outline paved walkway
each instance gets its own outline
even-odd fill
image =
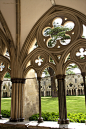
[[[52,128],[56,129],[60,129],[58,128],[63,129],[86,129],[86,123],[71,123],[70,121],[70,124],[58,124],[57,122],[45,121],[43,123],[39,123],[36,121],[31,121],[17,122],[9,122],[9,119],[7,118],[2,118],[4,119],[0,119],[0,125],[4,125],[6,128],[6,124],[8,126],[9,125],[10,126],[14,125],[12,126],[21,126],[19,127],[24,126],[29,129],[30,128],[37,128],[35,129],[42,128],[40,129],[45,128],[51,128],[54,129]]]

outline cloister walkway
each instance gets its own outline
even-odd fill
[[[20,128],[25,129],[34,129],[32,128],[37,129],[82,129],[80,128],[85,129],[86,129],[86,123],[74,123],[70,122],[69,124],[58,124],[57,122],[45,121],[43,123],[39,123],[36,121],[31,121],[17,122],[13,123],[15,122],[9,122],[9,119],[8,118],[4,118],[0,120],[0,129],[4,129],[2,128],[6,129],[4,128],[9,129],[16,129],[14,128],[18,129],[22,129]]]

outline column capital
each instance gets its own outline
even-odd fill
[[[40,81],[41,79],[41,77],[37,77],[37,80]]]
[[[60,80],[65,79],[65,76],[67,75],[58,74],[60,75],[56,75],[56,78]]]
[[[0,84],[2,84],[3,81],[0,80]]]
[[[24,78],[13,78],[11,79],[12,83],[20,83],[25,84],[25,80],[27,79]]]
[[[81,74],[84,78],[86,75],[86,73],[84,72],[82,72]]]

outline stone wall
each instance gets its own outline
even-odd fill
[[[66,91],[66,95],[84,95],[84,90],[83,79],[81,75],[79,74],[75,75],[67,75],[65,79]],[[42,78],[41,81],[41,96],[51,96],[51,78],[49,77],[45,78]],[[36,79],[27,79],[26,82],[25,86],[26,90],[25,91],[29,92],[25,94],[29,94],[29,96],[32,96],[32,90],[34,94],[38,94],[38,85]],[[2,97],[4,97],[4,93],[8,92],[7,93],[7,97],[10,97],[11,96],[12,88],[12,83],[9,81],[5,81],[5,80],[9,80],[11,79],[7,79],[5,78],[3,82],[2,85]],[[27,76],[27,77],[32,78],[30,77],[35,77],[35,74],[30,74],[29,76],[29,72]],[[57,79],[55,80],[56,84],[56,88],[58,92],[58,90]],[[5,90],[4,88],[5,85]]]
[[[38,97],[38,86],[36,78],[34,79],[27,79],[24,87],[24,117],[25,119],[29,119],[30,116],[36,113],[38,113],[39,100]],[[31,78],[35,77],[35,73],[34,70],[30,70],[27,75],[26,78]]]
[[[1,95],[1,97],[11,97],[12,91],[12,81],[11,83],[10,79],[6,78],[4,78],[4,80],[2,84]]]
[[[65,79],[66,93],[66,95],[84,95],[84,88],[83,79],[81,75],[79,74],[75,75],[67,75]],[[51,78],[49,77],[47,78],[42,78],[41,83],[41,96],[51,96]],[[56,89],[58,93],[58,87],[57,80],[55,80],[56,84]]]

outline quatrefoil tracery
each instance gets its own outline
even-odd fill
[[[44,58],[42,58],[39,56],[38,55],[38,59],[34,60],[36,61],[34,62],[38,64],[38,66],[41,66],[42,62],[43,62]]]
[[[3,62],[0,62],[0,72],[4,70],[5,66]]]
[[[84,59],[86,55],[86,50],[83,49],[85,48],[81,48],[80,47],[79,52],[75,53],[77,54],[75,55],[80,57],[80,59]]]

